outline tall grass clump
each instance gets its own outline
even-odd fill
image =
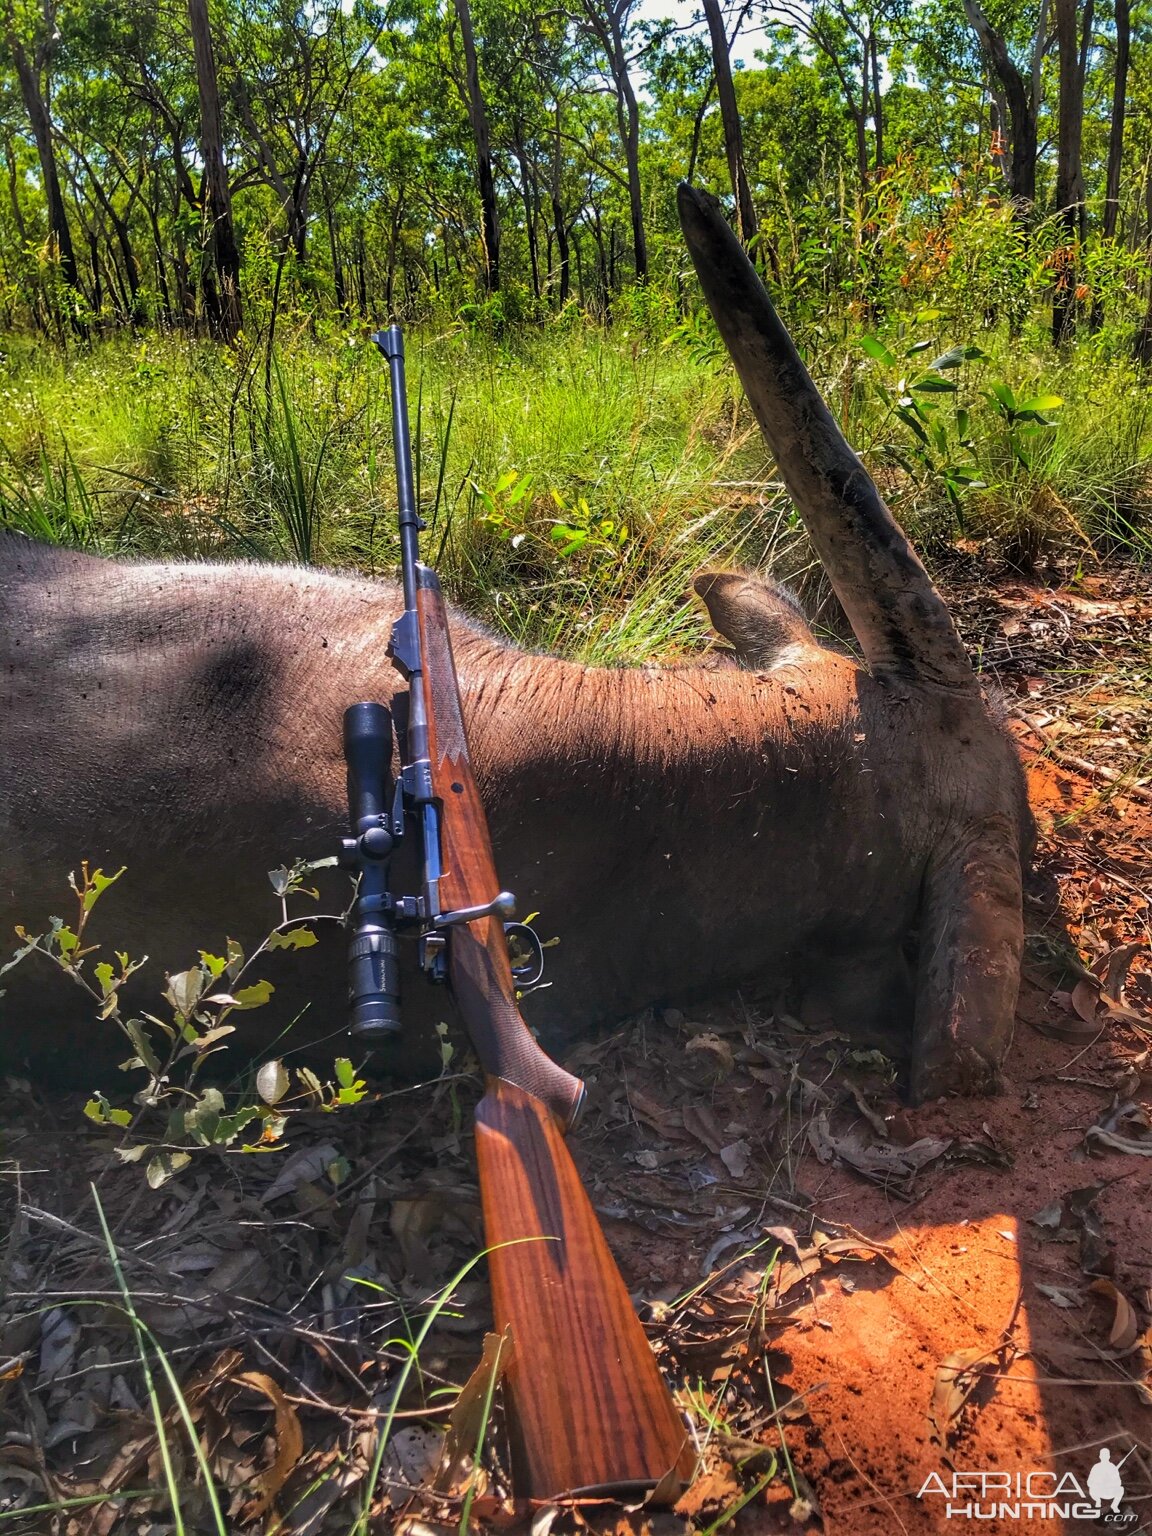
[[[674,325],[675,307],[648,306],[605,329],[574,316],[547,329],[496,330],[456,322],[410,334],[408,371],[418,487],[430,531],[426,547],[455,599],[516,641],[607,664],[672,656],[699,643],[699,620],[683,599],[700,565],[734,561],[802,577],[812,558],[709,320],[698,316]],[[361,330],[315,330],[281,326],[275,350],[242,336],[233,349],[185,337],[114,338],[65,352],[19,344],[8,353],[0,399],[0,518],[36,537],[114,552],[216,559],[260,557],[392,573],[398,560],[387,370]],[[852,442],[866,458],[911,536],[931,556],[958,540],[990,541],[1024,565],[1043,550],[1147,552],[1149,397],[1143,375],[1100,339],[1056,355],[1018,319],[973,329],[940,309],[808,337],[808,362]]]

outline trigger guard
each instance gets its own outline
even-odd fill
[[[534,985],[540,981],[544,970],[543,946],[535,930],[528,924],[513,921],[504,923],[503,927],[506,938],[515,936],[531,950],[533,957],[532,961],[524,965],[511,967],[511,974],[518,987],[526,988]]]

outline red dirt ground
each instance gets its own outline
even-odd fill
[[[908,1111],[894,1095],[871,1097],[898,1140],[926,1137],[989,1138],[1011,1161],[1010,1168],[960,1166],[927,1175],[912,1200],[899,1199],[841,1167],[825,1167],[802,1151],[792,1178],[817,1213],[887,1246],[889,1262],[842,1263],[812,1278],[805,1302],[782,1329],[768,1328],[772,1374],[779,1394],[801,1400],[804,1418],[784,1429],[793,1464],[811,1486],[827,1532],[842,1536],[885,1536],[971,1528],[971,1518],[944,1513],[952,1471],[1073,1473],[1083,1485],[1102,1444],[1116,1448],[1115,1462],[1135,1446],[1126,1464],[1125,1531],[1152,1528],[1152,1388],[1132,1385],[1132,1378],[1152,1377],[1152,1158],[1116,1152],[1086,1157],[1083,1134],[1106,1110],[1136,1062],[1135,1100],[1152,1104],[1152,1019],[1143,1031],[1131,1020],[1109,1023],[1088,1046],[1044,1037],[1028,1020],[1060,1030],[1086,1026],[1068,1011],[1068,995],[1034,976],[1026,982],[1005,1095],[985,1102],[944,1100]],[[1045,863],[1062,873],[1066,912],[1078,906],[1078,887],[1093,884],[1094,917],[1121,938],[1132,916],[1147,921],[1148,901],[1075,858],[1075,843],[1107,825],[1113,860],[1126,853],[1150,868],[1152,813],[1143,805],[1101,798],[1085,781],[1033,756],[1030,768],[1031,797],[1046,836]],[[1067,1193],[1099,1184],[1100,1248],[1081,1269],[1081,1250],[1030,1220]],[[958,1351],[983,1351],[984,1376],[943,1443],[929,1416],[940,1366]],[[699,1274],[702,1247],[689,1240],[640,1252],[610,1226],[617,1252],[629,1251],[642,1290],[669,1271],[686,1280]],[[989,1519],[991,1496],[982,1505],[980,1529],[997,1533],[1116,1528],[1023,1511]],[[785,1482],[777,1482],[764,1510],[744,1509],[728,1528],[748,1533],[796,1529]],[[716,1510],[731,1503],[737,1486],[722,1472],[688,1495],[679,1513]],[[1132,1303],[1139,1333],[1109,1345],[1117,1308],[1108,1280]],[[744,1390],[763,1403],[763,1375],[736,1371],[732,1391]],[[804,1220],[776,1209],[763,1220],[804,1230]],[[756,1105],[743,1109],[746,1139],[756,1137]],[[916,1496],[933,1472],[942,1480],[922,1499]],[[1146,991],[1146,973],[1130,987]],[[677,1529],[661,1520],[652,1531]]]

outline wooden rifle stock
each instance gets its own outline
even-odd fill
[[[658,1487],[671,1501],[691,1475],[695,1460],[687,1434],[645,1336],[559,1128],[571,1126],[579,1112],[584,1087],[543,1053],[519,1013],[502,922],[493,915],[448,929],[448,978],[488,1084],[476,1113],[476,1144],[496,1329],[512,1326],[513,1352],[505,1377],[514,1477],[518,1492],[533,1499]],[[499,890],[486,819],[470,763],[443,597],[434,571],[417,566],[417,609],[433,790],[441,808],[441,907],[452,912],[490,903]]]

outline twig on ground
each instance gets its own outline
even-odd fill
[[[1152,792],[1140,783],[1115,770],[1070,753],[1060,747],[1052,737],[1028,715],[1018,709],[1012,712],[1044,745],[1049,754],[1057,761],[1092,779],[1097,779],[1116,786],[1118,793],[1152,806]]]

